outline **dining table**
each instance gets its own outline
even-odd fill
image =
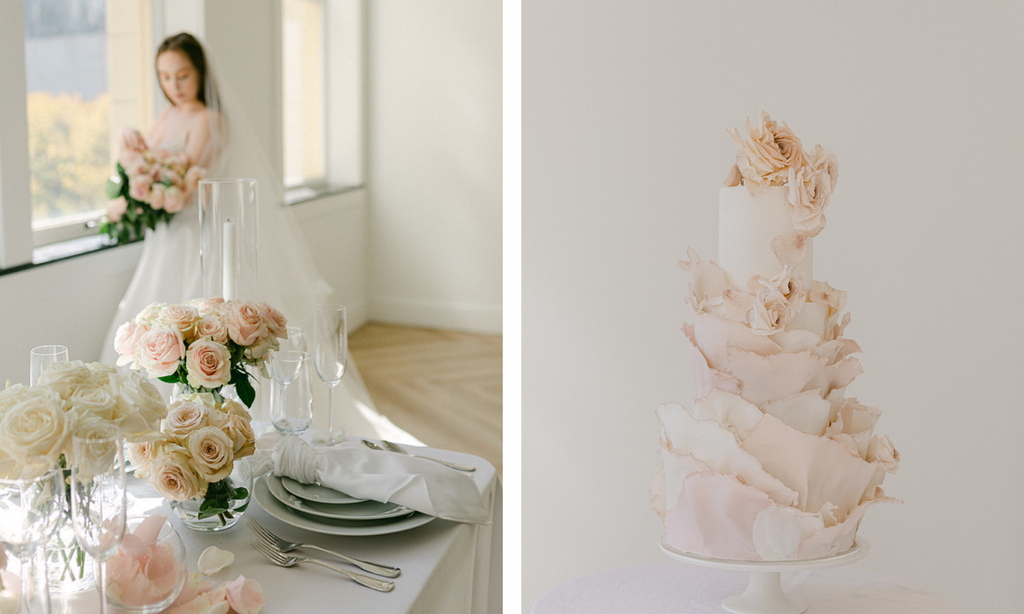
[[[146,481],[129,476],[130,515],[166,514],[185,544],[189,571],[198,571],[198,557],[211,545],[234,554],[233,564],[206,579],[217,583],[234,580],[240,575],[258,581],[263,590],[266,613],[317,612],[372,612],[382,614],[443,613],[499,613],[502,605],[502,491],[499,477],[492,463],[474,455],[439,449],[409,447],[411,452],[428,454],[444,461],[472,465],[477,469],[469,474],[491,510],[489,524],[467,524],[435,518],[425,524],[399,532],[380,535],[337,536],[312,531],[284,522],[261,508],[255,496],[243,514],[288,541],[314,544],[355,558],[401,568],[393,592],[384,593],[366,588],[331,570],[310,563],[286,568],[275,565],[251,546],[256,534],[242,521],[221,532],[201,532],[184,527],[170,507]],[[99,595],[95,589],[54,600],[53,612],[99,613]],[[336,559],[313,550],[299,549],[288,554],[316,558],[362,573]]]

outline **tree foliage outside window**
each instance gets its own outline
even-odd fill
[[[47,92],[29,92],[27,102],[28,108],[29,140],[33,220],[40,221],[105,208],[105,182],[112,171],[108,137],[110,99],[107,93],[90,100],[84,100],[80,94],[55,94]]]

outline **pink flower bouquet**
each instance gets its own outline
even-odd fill
[[[128,151],[124,152],[117,164],[116,173],[107,183],[108,209],[107,218],[101,223],[101,233],[110,236],[115,242],[120,243],[142,238],[145,228],[155,229],[159,222],[169,222],[173,215],[185,208],[196,191],[198,182],[206,176],[206,168],[191,165],[185,153],[171,153],[161,150],[148,150],[144,152]]]
[[[268,304],[237,300],[227,301],[217,299],[198,299],[178,304],[152,303],[132,320],[119,327],[115,340],[115,349],[120,354],[117,365],[131,364],[133,368],[144,368],[150,378],[158,378],[163,382],[179,384],[188,390],[213,393],[220,402],[222,387],[232,384],[240,400],[251,408],[255,395],[246,366],[264,368],[267,353],[279,346],[278,339],[287,338],[287,322],[282,314]]]

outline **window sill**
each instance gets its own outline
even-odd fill
[[[286,189],[284,196],[284,206],[291,206],[313,201],[325,197],[361,189],[365,186],[361,185],[332,185],[324,187],[315,187],[303,186]]]
[[[109,245],[105,243],[105,238],[97,234],[42,246],[33,249],[33,258],[32,262],[0,270],[0,276],[20,272],[37,267],[113,248],[120,247],[120,245]],[[124,245],[129,245],[136,242],[132,242]]]

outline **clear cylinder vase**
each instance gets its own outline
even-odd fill
[[[212,179],[199,181],[200,252],[203,298],[222,297],[226,300],[256,300],[258,296],[257,254],[258,234],[257,185],[255,179]]]

